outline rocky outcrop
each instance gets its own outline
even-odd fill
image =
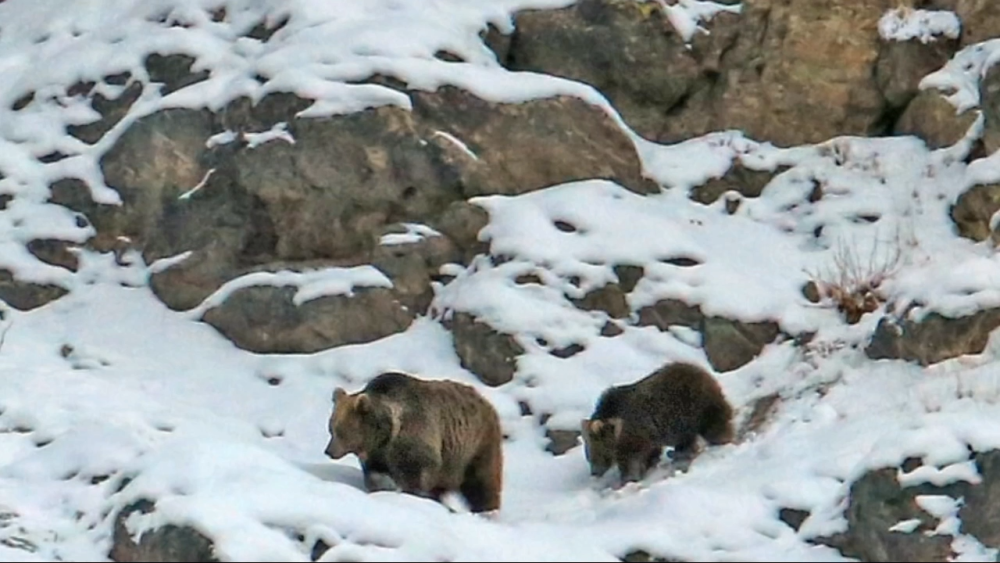
[[[928,147],[933,150],[954,145],[968,133],[970,128],[977,120],[978,112],[970,110],[961,113],[937,90],[923,90],[911,101],[894,126],[893,133],[897,135],[914,135],[924,140]]]
[[[994,214],[1000,210],[1000,184],[975,185],[962,194],[951,208],[950,215],[956,226],[958,233],[962,236],[977,241],[993,239],[994,244],[1000,243],[1000,234],[991,229],[990,221]]]
[[[715,130],[740,129],[753,138],[785,146],[819,142],[841,135],[869,135],[890,132],[897,116],[917,92],[918,80],[947,61],[959,46],[958,40],[944,38],[924,44],[918,40],[899,42],[880,39],[878,20],[897,3],[890,1],[831,0],[823,3],[793,3],[770,0],[745,1],[739,13],[721,11],[703,25],[709,33],[695,33],[688,46],[655,4],[602,0],[583,0],[560,10],[528,10],[516,15],[514,35],[504,42],[493,32],[488,41],[507,68],[544,72],[589,83],[607,95],[629,125],[651,141],[674,142]]]
[[[54,284],[36,283],[19,280],[14,273],[7,269],[0,269],[0,300],[17,310],[26,311],[38,308],[62,297],[69,292],[66,288]]]
[[[218,330],[239,347],[260,353],[311,353],[337,346],[370,342],[405,330],[413,320],[414,313],[399,302],[391,290],[383,288],[355,288],[353,295],[334,295],[321,297],[298,304],[294,301],[296,287],[254,286],[237,290],[220,305],[209,309],[203,316],[204,321]]]
[[[1000,64],[995,64],[986,71],[980,82],[980,105],[984,118],[983,142],[987,154],[992,154],[1000,149]]]
[[[704,204],[711,204],[724,194],[731,191],[736,192],[746,197],[759,197],[765,187],[774,177],[788,169],[788,167],[779,167],[776,171],[764,170],[757,170],[746,166],[738,158],[732,164],[727,172],[720,177],[712,178],[703,184],[692,189],[690,195],[691,199]]]
[[[916,362],[925,366],[964,355],[983,353],[991,332],[1000,325],[1000,309],[986,309],[965,317],[951,318],[935,313],[929,313],[921,321],[915,321],[907,317],[896,319],[889,316],[883,317],[878,324],[870,342],[865,349],[866,356],[872,359],[900,359]]]
[[[455,350],[459,357],[462,367],[473,373],[484,383],[491,386],[500,386],[512,380],[517,366],[517,357],[524,353],[524,349],[512,336],[497,331],[484,322],[470,314],[462,312],[454,312],[451,316],[443,321],[444,326],[450,330],[453,336]]]
[[[154,503],[147,500],[140,500],[121,509],[114,520],[111,551],[108,556],[114,562],[140,562],[163,563],[171,562],[186,563],[219,561],[215,556],[213,542],[199,531],[187,526],[178,526],[169,524],[164,527],[144,532],[137,540],[129,531],[125,523],[133,513],[146,514],[156,509]]]
[[[469,197],[488,194],[517,194],[583,178],[608,178],[643,194],[660,189],[644,176],[633,143],[605,111],[574,97],[553,97],[516,104],[493,104],[451,86],[433,92],[407,91],[413,102],[412,112],[391,105],[327,119],[295,117],[312,102],[289,94],[270,94],[254,105],[241,97],[216,114],[207,110],[171,109],[140,118],[100,160],[106,183],[121,194],[121,207],[94,204],[87,185],[70,177],[53,184],[51,200],[76,210],[99,231],[91,246],[105,249],[126,241],[140,249],[147,263],[184,256],[155,269],[150,282],[156,295],[173,310],[190,310],[226,282],[246,272],[306,267],[316,262],[342,266],[375,264],[395,285],[375,300],[389,315],[381,327],[368,329],[347,311],[372,305],[364,297],[355,305],[309,305],[325,314],[347,314],[340,323],[372,337],[402,329],[414,315],[426,312],[441,264],[466,261],[485,248],[476,235],[486,222],[485,212],[467,203]],[[242,292],[233,303],[212,309],[206,320],[250,350],[304,352],[355,340],[340,329],[318,328],[316,313],[296,310],[280,290],[262,289]],[[179,88],[189,83],[190,60],[180,54],[146,61],[162,88]],[[410,223],[427,225],[440,233],[408,244],[384,245],[379,241]],[[250,302],[279,314],[280,318],[241,330]],[[393,81],[376,77],[374,81],[400,86]],[[301,336],[279,335],[276,330]]]
[[[846,556],[872,562],[909,561],[943,562],[953,560],[952,543],[954,536],[947,532],[934,532],[942,520],[936,515],[928,513],[920,504],[920,497],[927,495],[946,496],[962,503],[956,514],[961,522],[959,533],[971,535],[989,549],[1000,547],[1000,517],[995,508],[1000,500],[1000,451],[974,452],[970,455],[983,482],[977,484],[961,481],[942,486],[925,483],[903,486],[899,479],[923,466],[921,460],[911,457],[900,466],[878,469],[866,474],[851,485],[846,513],[848,528],[846,532],[816,541],[838,548]]]

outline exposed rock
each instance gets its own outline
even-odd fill
[[[549,352],[551,355],[561,359],[566,359],[585,351],[585,347],[580,344],[574,343],[560,348],[551,349]]]
[[[203,320],[217,329],[240,348],[259,353],[310,353],[342,345],[367,343],[405,330],[413,320],[413,313],[406,310],[389,289],[356,287],[353,295],[335,295],[320,297],[297,305],[292,301],[297,290],[294,286],[254,286],[237,290],[220,305],[205,312]]]
[[[644,275],[644,267],[640,265],[618,264],[612,268],[618,280],[618,285],[624,293],[628,294],[633,290]]]
[[[589,292],[581,298],[570,300],[579,309],[590,311],[598,310],[606,312],[612,318],[619,319],[628,317],[630,313],[630,308],[627,301],[625,293],[619,285],[614,283],[610,283],[602,287],[593,290]]]
[[[916,39],[904,41],[889,40],[883,42],[875,70],[877,84],[890,107],[902,109],[919,93],[919,84],[923,77],[937,70],[946,64],[959,48],[959,40],[940,36],[931,41],[924,43]]]
[[[119,122],[126,114],[131,106],[139,97],[143,91],[142,82],[135,81],[114,98],[105,97],[102,93],[96,93],[91,100],[91,105],[101,116],[97,121],[83,124],[66,126],[67,133],[87,143],[93,144],[99,140]]]
[[[76,245],[69,241],[54,239],[34,239],[26,245],[27,250],[40,260],[49,264],[61,267],[74,272],[78,270],[79,264],[79,260],[76,253],[72,250]]]
[[[991,184],[987,185],[976,185],[964,192],[950,209],[951,218],[955,222],[958,233],[962,236],[977,241],[981,241],[993,238],[995,243],[1000,242],[1000,235],[989,228],[991,218],[1000,208],[1000,184]]]
[[[62,287],[50,284],[41,284],[18,280],[9,269],[0,269],[0,299],[8,305],[22,311],[32,310],[47,304],[66,295],[69,291]]]
[[[994,64],[980,80],[980,107],[984,117],[984,125],[983,140],[986,154],[992,154],[1000,149],[1000,64]]]
[[[744,3],[740,15],[723,12],[704,25],[711,33],[695,35],[689,50],[655,4],[623,2],[616,0],[586,0],[560,10],[525,11],[516,15],[516,30],[502,58],[508,68],[543,72],[589,83],[607,95],[629,125],[645,137],[662,142],[674,142],[715,130],[740,129],[753,138],[783,146],[821,142],[836,136],[881,134],[888,130],[898,108],[888,103],[878,80],[902,79],[901,84],[886,91],[897,102],[910,93],[913,76],[940,56],[933,48],[884,54],[876,25],[886,10],[897,7],[893,0],[831,0],[821,3],[758,0]],[[882,72],[875,71],[882,57]]]
[[[778,515],[779,519],[797,532],[806,519],[810,516],[810,512],[805,510],[790,508],[780,508]]]
[[[398,244],[380,244],[375,247],[370,262],[387,276],[393,282],[393,291],[402,304],[416,315],[426,313],[433,296],[431,281],[437,279],[440,268],[443,264],[460,261],[459,252],[451,240],[444,236],[426,236],[418,241]]]
[[[409,308],[406,318],[426,309],[439,265],[452,261],[464,262],[487,248],[476,236],[488,220],[485,211],[465,201],[472,195],[515,194],[584,178],[609,178],[644,194],[660,189],[644,176],[633,142],[604,111],[577,98],[557,97],[514,104],[492,104],[451,86],[433,92],[413,91],[413,112],[392,105],[323,119],[295,117],[310,102],[289,94],[269,94],[255,105],[245,98],[236,99],[217,115],[205,110],[171,109],[138,119],[100,161],[107,184],[120,192],[124,204],[109,212],[91,202],[86,186],[71,178],[52,186],[53,199],[89,215],[103,241],[130,240],[149,262],[188,255],[153,274],[151,284],[157,296],[171,309],[189,310],[230,279],[249,270],[322,261],[344,266],[374,263],[389,275],[396,287],[394,296]],[[428,224],[446,234],[400,251],[379,244],[380,237],[396,223]],[[258,132],[284,121],[295,144],[276,139],[252,148],[242,140],[207,148],[206,140],[218,131]],[[191,60],[150,58],[154,77],[179,87],[174,79],[188,70]],[[272,349],[260,336],[238,335],[234,326],[219,311],[205,317],[253,350]],[[305,316],[286,313],[283,322],[307,322]],[[277,348],[309,348],[315,344],[284,344]],[[344,337],[327,335],[314,341],[335,342]],[[366,331],[364,338],[387,330]]]
[[[701,35],[690,50],[657,5],[611,0],[585,0],[559,10],[528,10],[516,15],[514,35],[506,45],[506,56],[501,59],[512,70],[539,71],[591,84],[607,96],[629,125],[642,136],[655,140],[676,141],[691,133],[672,124],[675,115],[695,92],[710,87],[718,69],[720,56],[733,41],[738,18],[733,14],[721,14],[708,26],[712,34]]]
[[[549,441],[546,450],[556,456],[560,456],[578,446],[580,442],[580,431],[570,430],[558,430],[546,429],[546,437]]]
[[[751,412],[740,426],[738,430],[738,440],[742,441],[748,435],[759,432],[767,423],[770,420],[780,403],[780,395],[776,393],[771,393],[755,400],[752,404]]]
[[[723,176],[710,179],[705,183],[692,189],[690,195],[691,199],[704,204],[709,204],[715,201],[726,192],[735,191],[747,197],[759,197],[766,185],[777,175],[788,169],[785,165],[775,171],[757,170],[745,167],[740,160],[734,160],[733,164]]]
[[[911,473],[922,466],[920,460],[911,458],[899,468],[891,467],[869,472],[851,486],[847,511],[848,531],[831,538],[823,538],[818,541],[837,548],[845,555],[867,561],[950,561],[953,556],[951,545],[954,537],[944,534],[928,534],[938,526],[938,519],[921,509],[915,498],[924,495],[944,495],[962,501],[958,514],[961,524],[960,533],[971,535],[985,546],[994,549],[1000,547],[1000,515],[996,508],[1000,503],[1000,451],[993,450],[988,452],[975,452],[970,455],[983,482],[974,485],[966,481],[959,481],[943,486],[937,486],[927,483],[905,487],[900,486],[897,476],[902,473]],[[919,521],[912,532],[890,531],[893,526],[907,520]]]
[[[1000,36],[1000,5],[991,0],[947,0],[948,4],[955,5],[950,8],[957,13],[962,23],[961,46],[967,46]]]
[[[659,193],[659,186],[644,176],[633,142],[604,111],[578,98],[565,96],[537,99],[517,104],[493,104],[455,87],[443,87],[435,92],[411,91],[414,115],[423,137],[441,148],[443,161],[456,170],[464,197],[496,194],[515,195],[566,182],[595,178],[611,179],[637,194]],[[464,144],[465,149],[443,135],[435,133],[440,130],[447,132]]]
[[[962,355],[982,353],[993,330],[1000,325],[1000,309],[985,309],[965,317],[951,318],[935,313],[928,313],[920,322],[906,318],[899,320],[886,316],[881,319],[865,352],[870,359],[900,359],[917,362],[925,366]]]
[[[112,539],[112,546],[108,557],[114,562],[140,562],[163,563],[171,562],[186,563],[219,561],[215,556],[213,542],[199,531],[189,526],[166,525],[160,528],[144,532],[137,542],[134,537],[128,530],[125,523],[129,516],[137,512],[145,514],[152,512],[155,508],[154,503],[147,500],[140,500],[123,508],[115,518]]]
[[[119,230],[115,227],[121,222],[120,214],[124,211],[122,207],[97,203],[92,198],[90,190],[82,180],[75,178],[64,178],[54,182],[50,187],[50,195],[48,202],[63,206],[83,216],[98,232],[95,238],[100,239],[113,239]]]
[[[433,222],[432,226],[452,240],[462,254],[462,261],[467,264],[475,255],[488,253],[488,244],[478,239],[478,233],[489,223],[489,216],[486,210],[479,206],[461,200],[451,203]]]
[[[147,70],[150,82],[164,84],[161,88],[161,94],[165,96],[186,86],[206,80],[210,74],[208,70],[203,70],[196,73],[191,72],[193,66],[196,61],[193,57],[183,54],[177,54],[163,55],[156,52],[146,57],[144,64]]]
[[[703,338],[703,345],[708,361],[716,371],[723,372],[734,370],[752,361],[761,351],[765,345],[774,341],[780,331],[777,324],[771,321],[752,323],[748,323],[717,317],[705,317],[700,325]]]
[[[632,563],[681,563],[685,560],[669,557],[663,557],[654,555],[644,550],[631,550],[619,559],[622,561]]]
[[[604,337],[614,337],[620,335],[624,333],[624,329],[617,324],[611,321],[607,321],[601,328],[600,335]]]
[[[460,359],[462,367],[475,374],[485,384],[496,387],[504,384],[512,380],[517,366],[517,357],[524,353],[524,349],[511,335],[500,333],[484,322],[467,313],[456,312],[442,323],[452,332],[455,349]]]
[[[954,106],[937,90],[923,90],[909,104],[895,125],[893,133],[897,135],[914,135],[923,139],[931,150],[953,145],[964,137],[977,119],[977,111],[967,111],[959,114]]]
[[[803,285],[801,291],[803,296],[811,303],[819,303],[823,299],[818,286],[815,281],[810,280]]]
[[[679,325],[699,329],[702,322],[703,316],[699,308],[675,299],[663,299],[652,305],[643,307],[638,312],[638,326],[655,326],[662,331],[668,330],[670,326]]]

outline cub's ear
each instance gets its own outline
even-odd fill
[[[593,420],[588,422],[588,429],[591,433],[595,435],[600,434],[604,427],[605,423],[601,420]]]
[[[371,402],[370,397],[364,394],[360,394],[356,397],[355,404],[355,408],[356,412],[362,415],[368,414],[371,410],[372,405]]]
[[[335,404],[344,398],[348,394],[344,389],[340,387],[336,387],[334,391],[332,396],[332,400]]]

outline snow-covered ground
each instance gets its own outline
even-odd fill
[[[778,150],[727,131],[667,147],[634,138],[647,173],[670,189],[644,198],[606,181],[582,181],[520,196],[476,198],[492,217],[482,236],[511,260],[496,266],[482,257],[437,292],[432,312],[457,306],[517,335],[526,349],[513,382],[494,390],[461,367],[448,334],[435,317],[418,319],[406,332],[372,343],[299,356],[257,355],[239,350],[210,327],[163,306],[145,286],[145,265],[117,266],[113,258],[84,252],[76,274],[38,262],[22,245],[39,236],[84,241],[92,228],[76,226],[72,212],[45,202],[48,183],[69,173],[92,180],[96,199],[114,201],[114,191],[102,190],[97,159],[135,118],[165,106],[221,106],[232,96],[290,89],[319,99],[306,115],[346,112],[384,103],[409,104],[404,95],[378,86],[344,84],[377,71],[404,77],[416,88],[455,83],[489,99],[512,101],[561,91],[579,95],[612,111],[600,94],[580,83],[502,70],[476,35],[488,21],[509,30],[512,9],[563,6],[564,0],[352,0],[8,0],[0,4],[0,192],[15,196],[0,216],[0,264],[27,280],[59,283],[71,289],[69,296],[29,313],[6,311],[0,352],[0,560],[107,560],[114,511],[140,497],[157,498],[157,512],[129,521],[134,532],[165,523],[190,524],[212,538],[222,560],[306,560],[316,539],[334,547],[321,560],[599,561],[637,550],[684,560],[840,561],[842,555],[801,538],[842,530],[845,488],[862,472],[920,454],[955,478],[970,478],[964,447],[999,448],[1000,343],[993,339],[984,353],[923,368],[897,361],[872,362],[861,351],[883,310],[848,326],[828,303],[809,304],[799,290],[810,277],[828,272],[839,252],[851,251],[887,277],[881,288],[896,307],[958,315],[1000,304],[1000,260],[991,247],[957,237],[947,209],[972,183],[1000,180],[1000,156],[963,164],[968,142],[930,153],[918,139],[835,139],[821,145]],[[684,473],[670,477],[660,468],[642,483],[616,490],[591,478],[580,447],[558,458],[547,452],[539,417],[547,414],[549,428],[575,429],[605,386],[635,380],[668,360],[708,363],[695,332],[629,327],[617,338],[601,337],[602,313],[577,311],[566,298],[611,281],[614,264],[642,264],[647,274],[629,297],[633,309],[667,298],[681,299],[707,313],[747,321],[776,320],[787,333],[818,332],[809,346],[776,342],[745,367],[719,375],[725,393],[744,417],[755,400],[776,392],[782,397],[771,420],[741,443],[709,449]],[[475,384],[496,406],[508,437],[502,510],[488,517],[454,512],[430,501],[389,492],[365,494],[354,457],[334,462],[323,456],[332,388],[355,389],[389,368]],[[64,95],[67,85],[127,70],[143,80],[142,59],[153,50],[190,53],[212,78],[164,97],[149,87],[123,123],[92,147],[64,134],[64,126],[96,118],[84,101]],[[755,199],[745,199],[731,216],[722,199],[707,207],[687,199],[689,189],[725,172],[736,158],[758,170],[790,165]],[[1000,48],[986,42],[962,53],[925,85],[951,85],[958,107],[978,104],[977,75]],[[302,274],[304,299],[354,283]],[[291,18],[267,43],[241,36],[268,15],[269,23]],[[813,513],[798,534],[777,518],[782,506]],[[553,346],[583,344],[586,350],[567,359],[554,357],[536,343],[540,336]],[[670,9],[691,8],[690,22],[712,12],[707,2],[685,1]],[[351,275],[372,286],[387,282],[379,273],[362,268]],[[445,63],[432,57],[441,48],[461,55],[468,63]],[[959,537],[967,561],[991,555]],[[515,276],[536,272],[543,284],[515,285]],[[287,283],[287,276],[260,274],[253,283]],[[57,150],[71,156],[48,165],[37,158]],[[35,100],[17,112],[10,106],[32,90]],[[679,256],[699,263],[686,268],[664,261]],[[227,19],[215,22],[209,13],[225,5]],[[522,416],[519,401],[529,401],[536,413]],[[435,236],[419,224],[407,236]],[[555,220],[573,224],[573,233],[554,227]]]

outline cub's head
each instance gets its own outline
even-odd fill
[[[350,453],[356,454],[363,459],[365,455],[364,447],[365,437],[365,425],[373,410],[371,398],[363,393],[349,394],[342,388],[338,387],[333,394],[334,407],[330,418],[328,427],[330,438],[325,451],[326,455],[333,459],[339,459]]]
[[[615,463],[615,448],[621,429],[621,419],[617,419],[601,420],[584,419],[581,424],[582,435],[585,455],[591,467],[591,475],[595,477],[602,477]]]

